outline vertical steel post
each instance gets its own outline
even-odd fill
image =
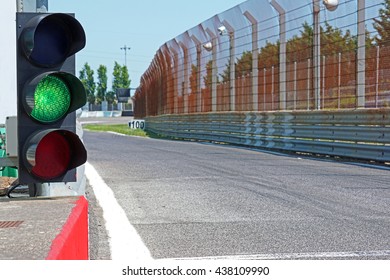
[[[183,91],[184,109],[184,114],[188,114],[189,110],[188,105],[188,83],[189,79],[188,64],[188,49],[186,45],[182,42],[178,43],[183,50],[184,56],[184,78],[183,85],[184,89]]]
[[[39,0],[41,1],[35,0],[18,0],[16,1],[17,7],[17,11],[26,13],[27,12],[36,12],[40,13],[40,12],[44,13],[48,11],[48,0]]]
[[[295,61],[294,64],[294,102],[293,100],[294,106],[294,110],[298,109],[297,108],[297,61]]]
[[[314,88],[315,106],[317,110],[321,110],[321,97],[320,82],[321,76],[320,53],[321,53],[320,46],[320,1],[318,0],[313,0],[313,12],[314,34],[314,46],[313,51],[314,63],[313,68],[314,72],[313,74],[314,84]]]
[[[376,48],[376,74],[375,91],[375,108],[378,108],[378,104],[379,90],[379,66],[380,52],[380,48],[378,45]]]
[[[216,112],[217,110],[217,63],[216,65],[217,57],[217,36],[208,28],[207,27],[206,32],[212,39],[211,38],[212,50],[212,75],[211,96],[211,108],[212,112]]]
[[[325,93],[326,89],[325,85],[326,79],[325,73],[326,75],[326,57],[324,56],[322,56],[322,74],[322,108],[325,109]]]
[[[311,74],[310,76],[311,70],[310,72],[311,66],[311,60],[309,57],[307,67],[307,74],[308,72],[307,79],[307,109],[309,112],[310,108],[310,86]]]
[[[230,90],[230,111],[235,111],[236,107],[235,102],[236,93],[235,88],[235,36],[234,32],[236,31],[234,29],[225,19],[222,23],[226,28],[228,32],[229,36],[230,53],[229,58],[230,56],[230,80],[229,84]]]
[[[201,112],[202,110],[202,103],[201,84],[201,52],[202,44],[198,38],[194,35],[192,35],[191,38],[195,43],[196,44],[197,58],[197,74],[196,72],[197,77],[196,82],[197,86],[196,103],[196,110],[197,112]]]
[[[342,108],[341,107],[341,60],[342,56],[340,52],[338,55],[338,109]]]
[[[279,110],[286,110],[286,55],[287,57],[286,48],[286,19],[285,10],[275,1],[277,0],[272,0],[270,3],[276,10],[279,14],[280,35],[280,39],[279,62]]]
[[[174,52],[175,56],[175,73],[176,83],[175,88],[176,90],[174,94],[174,113],[177,114],[179,113],[179,105],[178,100],[179,94],[179,90],[181,87],[179,83],[180,79],[179,78],[179,60],[180,60],[179,56],[179,52],[180,46],[176,39],[173,39],[172,42],[173,45],[172,50]]]
[[[267,71],[265,67],[263,70],[263,111],[266,111],[266,71]]]
[[[177,109],[178,85],[177,87],[178,79],[178,64],[179,58],[178,53],[174,48],[170,48],[170,52],[174,53],[173,54],[174,60],[173,82],[173,93],[172,91],[173,98],[173,113],[176,114],[177,114],[178,110]],[[171,114],[172,112],[172,111],[170,112]],[[172,100],[171,101],[172,103]]]
[[[274,108],[274,87],[275,89],[274,85],[275,81],[274,76],[274,66],[272,66],[271,70],[272,74],[271,72],[272,79],[271,84],[272,82],[271,91],[271,99],[272,97],[271,109],[273,112]]]
[[[258,22],[254,17],[249,11],[245,11],[247,12],[244,12],[244,16],[251,22],[252,26],[252,74],[251,72],[252,80],[252,107],[253,111],[258,111],[258,57],[259,53],[258,42]]]
[[[357,61],[357,71],[356,76],[357,90],[356,95],[357,93],[357,108],[365,108],[365,62],[366,58],[365,35],[365,0],[358,0],[358,15],[357,13],[358,18],[357,23],[358,21],[358,38]]]

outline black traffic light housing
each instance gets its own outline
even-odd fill
[[[76,134],[76,115],[75,111],[86,103],[86,95],[84,87],[79,79],[75,76],[75,59],[74,54],[84,48],[86,41],[84,30],[79,22],[71,14],[53,13],[16,13],[17,33],[17,98],[18,134],[19,184],[29,184],[51,182],[76,182],[76,167],[86,162],[87,154],[83,144]]]

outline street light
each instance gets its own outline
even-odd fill
[[[210,51],[208,52],[212,51],[213,47],[213,46],[212,42],[208,42],[204,44],[203,43],[203,47],[206,51]]]
[[[339,4],[339,0],[323,0],[323,3],[325,6],[329,11],[333,11],[336,10]]]

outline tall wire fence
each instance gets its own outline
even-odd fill
[[[134,112],[136,117],[142,117],[172,114],[185,114],[211,112],[240,111],[253,111],[257,112],[299,110],[340,110],[362,108],[390,108],[390,0],[341,0],[336,10],[329,10],[319,0],[301,0],[297,1],[281,0],[250,0],[215,16],[188,30],[161,46],[147,70],[143,75],[133,98],[135,102]]]

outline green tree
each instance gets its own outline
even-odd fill
[[[252,71],[252,52],[250,51],[244,51],[241,57],[237,59],[237,61],[235,67],[235,76],[236,78],[250,74]]]
[[[96,99],[95,94],[96,85],[94,81],[94,72],[91,68],[88,63],[85,63],[82,69],[79,73],[79,78],[80,80],[83,84],[85,88],[87,96],[87,100],[90,104],[94,104]]]
[[[191,76],[189,77],[190,83],[191,94],[193,94],[197,93],[197,89],[198,73],[198,67],[196,65],[192,64],[191,67]]]
[[[122,66],[115,61],[115,63],[113,71],[113,76],[112,91],[116,92],[117,89],[124,88],[129,88],[130,86],[131,81],[129,78],[128,70],[126,66]]]
[[[320,36],[321,44],[321,55],[331,55],[339,53],[352,52],[356,50],[357,46],[357,37],[350,34],[352,33],[348,30],[344,32],[340,29],[332,26],[325,21],[325,25],[320,27],[321,37]],[[313,57],[313,41],[314,35],[313,28],[309,23],[305,22],[302,26],[299,35],[295,35],[287,41],[286,45],[287,57],[287,62],[300,61]],[[261,48],[259,55],[259,60],[258,67],[261,68],[279,64],[279,58],[280,42],[278,41],[274,43],[266,42],[265,46]],[[366,45],[369,46],[372,44],[372,40],[369,35],[368,30],[366,33]]]
[[[357,47],[357,36],[352,36],[350,31],[346,29],[345,35],[342,30],[338,28],[335,28],[329,24],[330,23],[325,22],[325,28],[321,27],[321,55],[330,55],[338,53],[355,51]]]
[[[375,37],[375,42],[379,45],[390,45],[390,0],[385,0],[383,4],[384,7],[379,10],[379,18],[374,18],[374,23],[373,25],[375,29],[376,29],[378,33]]]
[[[258,68],[261,69],[265,67],[270,67],[274,65],[278,65],[279,63],[279,48],[280,44],[278,40],[276,43],[272,43],[267,41],[264,47],[261,47],[258,58]]]
[[[222,79],[222,83],[229,82],[230,80],[230,58],[227,63],[225,65],[226,67],[220,75]]]
[[[105,100],[107,92],[107,67],[103,65],[100,65],[97,71],[98,76],[97,89],[97,103],[100,104]]]
[[[312,57],[313,49],[313,40],[314,36],[313,27],[306,22],[301,26],[303,27],[299,35],[295,35],[286,43],[287,57],[288,61],[297,61],[305,59]]]
[[[113,91],[109,91],[107,92],[105,97],[107,102],[109,103],[107,104],[115,104],[116,102],[116,93]]]
[[[203,80],[206,88],[211,89],[212,87],[212,68],[213,62],[214,61],[210,60],[206,63],[206,76],[203,77]]]

